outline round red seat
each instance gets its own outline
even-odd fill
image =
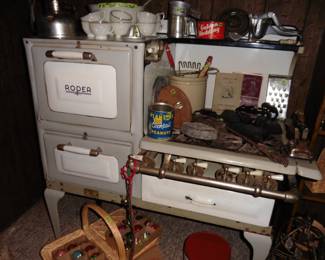
[[[227,241],[218,235],[214,233],[208,232],[199,232],[191,234],[187,237],[184,243],[184,250],[183,248],[185,259],[194,260],[231,260],[231,250],[230,246]]]

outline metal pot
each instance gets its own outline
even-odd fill
[[[37,21],[37,34],[40,36],[44,37],[63,38],[71,38],[80,35],[80,31],[81,32],[79,23],[75,20],[69,17],[63,17],[57,16],[49,15],[44,17],[40,17]]]
[[[37,34],[42,37],[65,38],[71,38],[81,34],[81,30],[79,20],[74,19],[74,15],[70,9],[68,12],[61,9],[60,4],[58,0],[50,0],[44,1],[44,5],[43,15],[37,17],[36,22]]]

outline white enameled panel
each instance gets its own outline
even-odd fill
[[[53,111],[90,116],[105,118],[115,118],[117,115],[117,100],[116,71],[114,67],[109,65],[90,64],[63,62],[54,61],[56,62],[47,61],[44,66],[45,79],[48,97],[49,106]]]
[[[89,137],[85,140],[80,136],[68,134],[56,133],[46,133],[42,134],[43,138],[41,140],[44,144],[46,159],[45,157],[46,167],[46,179],[66,183],[70,183],[99,191],[107,191],[119,194],[125,194],[125,185],[124,181],[120,176],[120,169],[124,164],[132,150],[132,144],[128,142],[117,141],[106,139]],[[141,181],[140,176],[136,176],[134,180],[134,196],[140,197]],[[89,149],[95,149],[101,152],[98,156],[89,156]],[[64,151],[58,150],[57,145],[64,146]]]
[[[262,226],[268,226],[270,221],[274,205],[274,200],[263,198],[256,198],[250,195],[198,185],[164,179],[160,179],[150,176],[142,176],[142,199],[145,201],[156,203],[168,206],[215,216],[251,224]]]
[[[68,151],[62,151],[55,148],[55,155],[56,165],[59,171],[69,175],[105,181],[112,183],[118,183],[119,179],[119,173],[118,162],[115,156],[108,156],[99,154],[98,156],[91,156],[74,152]]]

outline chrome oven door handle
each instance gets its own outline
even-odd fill
[[[58,144],[57,147],[57,149],[61,151],[65,151],[73,153],[82,154],[96,157],[97,156],[99,155],[102,150],[100,148],[94,149],[88,149],[80,147],[70,145],[62,144]]]
[[[188,195],[185,195],[185,199],[190,201],[194,204],[200,205],[203,206],[216,206],[216,203],[215,202],[211,200],[201,199],[197,198],[195,199]]]
[[[84,60],[97,61],[97,60],[94,54],[90,52],[80,52],[64,51],[48,50],[47,52],[46,50],[45,56],[49,58],[69,59],[80,60]]]

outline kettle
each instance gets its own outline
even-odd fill
[[[43,3],[45,6],[45,14],[41,15],[36,18],[36,24],[37,34],[42,37],[65,38],[74,37],[81,34],[81,30],[80,25],[78,20],[74,19],[71,10],[65,14],[61,8],[58,0],[51,0],[49,1],[44,1]]]

